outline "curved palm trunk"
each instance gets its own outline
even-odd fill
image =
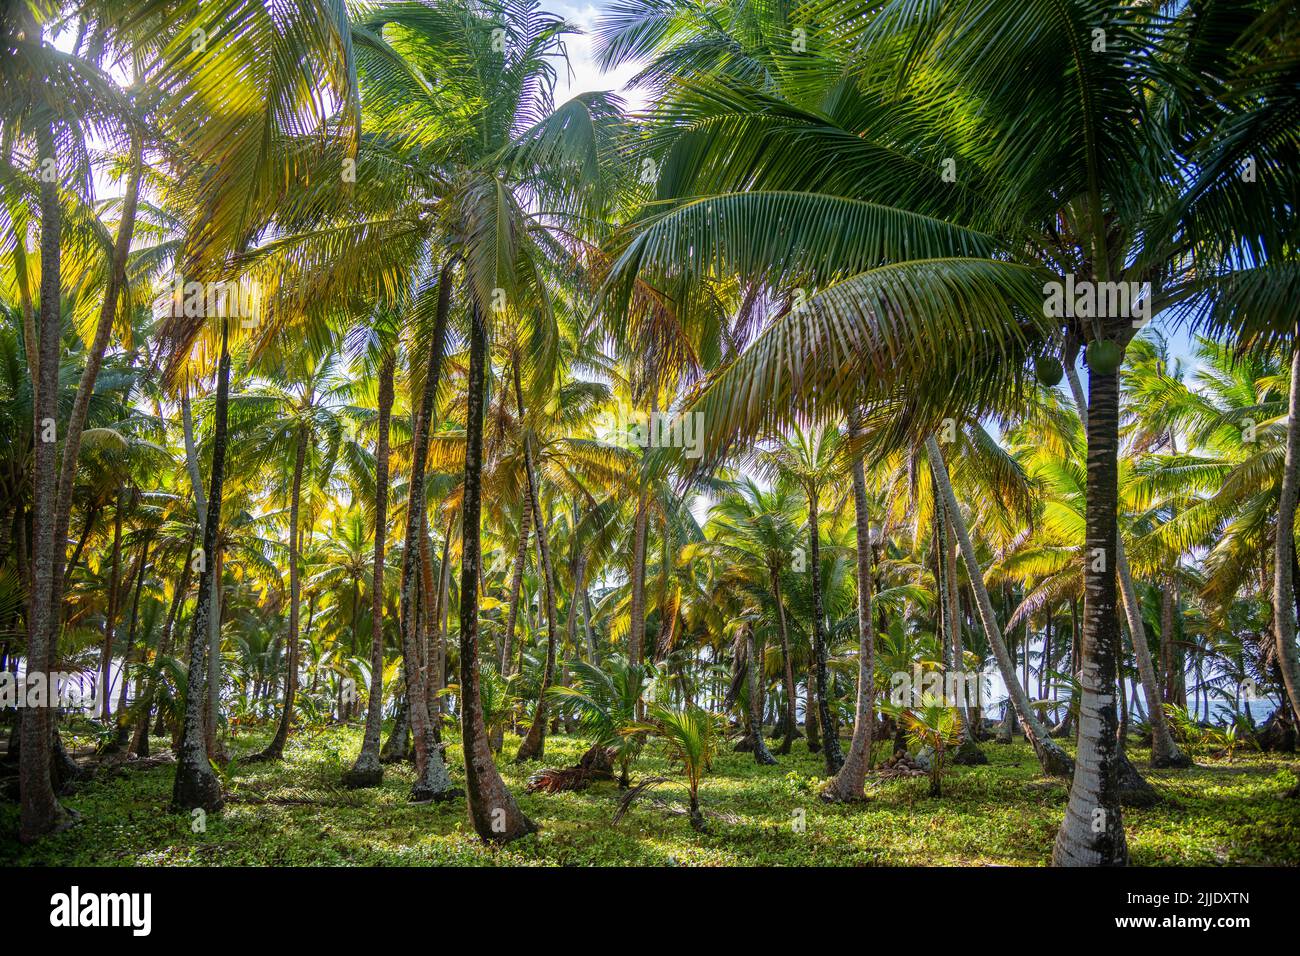
[[[370,664],[371,668],[366,720],[361,751],[353,766],[343,774],[343,785],[352,788],[377,787],[382,782],[383,770],[380,758],[380,741],[382,713],[383,636],[382,632],[383,584],[387,519],[389,455],[389,427],[393,395],[393,357],[385,357],[380,373],[376,450],[375,530],[372,569],[371,611],[372,615]]]
[[[161,663],[170,651],[175,622],[187,594],[192,568],[190,558],[193,551],[194,535],[191,535],[183,557],[181,577],[173,597],[155,655],[155,668],[146,685],[146,690],[140,706],[137,722],[129,751],[141,757],[149,756],[149,729],[150,715],[161,678]]]
[[[759,665],[752,628],[745,624],[746,670],[746,676],[748,695],[748,705],[750,728],[754,743],[753,751],[756,763],[760,765],[774,765],[778,762],[768,749],[764,738],[762,726],[762,709],[759,700],[759,682],[757,676]]]
[[[505,632],[502,639],[501,656],[501,675],[508,677],[512,672],[514,639],[517,623],[523,576],[531,530],[532,514],[531,504],[526,501],[521,509],[519,528],[519,541],[513,567],[511,588]]]
[[[865,799],[865,777],[871,763],[874,723],[874,648],[872,550],[870,538],[869,512],[863,463],[860,456],[853,460],[852,471],[855,511],[857,593],[857,609],[859,636],[858,675],[854,730],[843,766],[821,792],[822,798],[831,801],[849,801]],[[851,425],[851,434],[857,434],[857,429]]]
[[[782,755],[790,753],[794,739],[798,736],[796,709],[796,685],[794,680],[786,617],[780,580],[780,567],[773,565],[769,570],[774,599],[777,610],[778,629],[781,645],[783,672],[783,680],[785,691],[785,730],[783,742],[777,753]]]
[[[819,528],[819,518],[817,489],[808,489],[809,514],[810,554],[813,615],[813,640],[814,668],[819,722],[821,726],[827,775],[836,775],[844,762],[843,755],[835,726],[831,718],[828,689],[827,653],[825,643],[824,613],[820,571]]]
[[[479,573],[481,561],[480,523],[481,519],[482,425],[485,396],[486,334],[476,302],[472,308],[466,427],[466,463],[462,517],[462,559],[460,601],[460,656],[462,740],[466,771],[467,802],[470,819],[481,840],[505,843],[534,832],[538,827],[522,813],[496,768],[485,728],[479,684],[478,640],[479,636]]]
[[[173,789],[172,806],[178,810],[203,809],[210,812],[220,809],[223,803],[221,786],[210,764],[206,747],[203,717],[204,701],[208,695],[206,658],[209,648],[209,623],[221,511],[226,448],[230,366],[227,322],[222,319],[221,348],[217,377],[212,463],[201,558],[213,565],[212,569],[201,569],[195,612],[191,624],[188,674],[183,728]],[[216,688],[212,688],[212,697],[216,697]]]
[[[998,624],[969,533],[961,516],[938,442],[931,435],[926,442],[926,448],[932,463],[932,472],[950,518],[976,598],[976,602],[986,639],[993,650],[1001,676],[1008,689],[1021,727],[1034,749],[1045,774],[1068,777],[1075,767],[1067,754],[1050,739],[1048,731],[1033,713],[1026,690],[1018,678]]]
[[[121,680],[116,711],[116,731],[112,749],[120,751],[128,746],[130,731],[130,716],[127,710],[128,682],[127,664],[132,651],[139,618],[139,607],[146,574],[150,543],[150,539],[147,535],[142,543],[137,567],[136,582],[133,592],[125,645],[122,657]]]
[[[449,800],[461,794],[453,784],[441,756],[441,747],[436,738],[429,709],[428,681],[419,626],[418,602],[420,539],[424,527],[425,505],[425,474],[429,431],[443,343],[437,340],[431,348],[431,359],[425,382],[412,445],[412,470],[408,494],[407,524],[404,544],[400,600],[400,623],[407,687],[407,702],[410,714],[417,775],[409,796],[412,801]],[[391,358],[386,361],[389,389],[386,399],[391,408]]]
[[[275,736],[269,746],[259,755],[261,759],[281,759],[291,726],[296,697],[299,656],[299,614],[300,592],[299,557],[299,520],[301,489],[308,435],[305,427],[300,426],[291,489],[289,540],[289,553],[290,593],[288,630],[286,654],[287,662],[284,684],[283,708]],[[384,493],[387,484],[384,480],[380,494]]]
[[[88,416],[90,404],[117,315],[119,298],[126,281],[126,267],[134,230],[143,165],[142,145],[138,136],[132,136],[130,166],[104,294],[94,336],[85,354],[85,362],[64,436],[64,446],[57,490],[54,539],[57,545],[51,592],[52,614],[60,617],[65,576],[64,547],[71,517],[73,493],[82,436]]]
[[[547,631],[545,663],[532,724],[516,753],[516,762],[542,759],[544,755],[546,726],[548,712],[547,693],[553,681],[556,659],[557,623],[553,566],[551,560],[548,529],[541,513],[536,472],[533,456],[532,444],[525,431],[524,445],[528,500],[537,530],[537,542],[544,579],[545,618]],[[517,363],[514,370],[514,385],[521,422],[524,413],[518,368]]]
[[[420,539],[424,534],[426,510],[425,476],[429,439],[433,422],[434,401],[441,371],[450,301],[453,262],[449,261],[443,265],[439,280],[439,294],[420,404],[416,416],[412,447],[412,468],[408,494],[407,524],[404,542],[400,598],[400,621],[409,711],[415,752],[416,777],[409,797],[414,801],[449,800],[461,794],[453,784],[443,760],[429,705],[427,662],[419,626],[418,604]]]
[[[1273,612],[1277,654],[1284,684],[1294,713],[1300,714],[1300,663],[1296,648],[1296,622],[1293,590],[1297,582],[1293,579],[1295,558],[1294,530],[1300,467],[1300,339],[1292,354],[1284,467],[1279,498],[1274,560]]]
[[[1120,644],[1116,580],[1118,481],[1118,375],[1090,374],[1089,399],[1078,407],[1087,410],[1087,494],[1084,575],[1085,597],[1080,681],[1081,693],[1077,764],[1072,782],[1065,817],[1056,839],[1052,857],[1054,865],[1125,865],[1128,855],[1121,810],[1115,693]]]

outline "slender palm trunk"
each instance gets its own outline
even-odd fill
[[[644,653],[645,617],[644,588],[648,527],[648,493],[643,489],[639,494],[634,518],[633,549],[631,572],[629,612],[630,616],[628,654],[628,661],[633,664],[641,663]]]
[[[931,436],[925,443],[931,460],[933,473],[952,523],[976,598],[976,602],[986,639],[993,651],[1003,680],[1007,687],[1023,732],[1033,747],[1044,773],[1068,778],[1074,768],[1070,757],[1049,738],[1048,732],[1033,712],[1025,689],[1017,675],[994,612],[972,542],[957,503],[938,442]]]
[[[752,737],[754,742],[753,751],[756,763],[760,765],[774,765],[778,762],[769,751],[764,738],[762,726],[762,709],[759,696],[759,681],[757,676],[761,663],[756,653],[756,647],[752,627],[745,624],[746,673],[749,719]]]
[[[1084,574],[1085,601],[1082,639],[1081,694],[1077,764],[1071,785],[1065,818],[1057,836],[1052,858],[1055,865],[1126,865],[1128,854],[1121,811],[1115,690],[1120,649],[1116,570],[1118,486],[1118,421],[1119,375],[1090,373],[1089,396],[1079,407],[1087,410],[1087,493]]]
[[[1284,467],[1280,492],[1274,554],[1273,615],[1278,661],[1293,713],[1300,714],[1300,661],[1296,647],[1295,587],[1299,582],[1294,581],[1295,548],[1294,533],[1298,488],[1300,481],[1300,334],[1298,334],[1291,365]]]
[[[818,489],[808,488],[809,515],[810,562],[813,614],[813,650],[819,722],[822,730],[825,764],[828,775],[835,776],[845,762],[835,726],[831,718],[821,575],[820,569]]]
[[[123,519],[124,515],[123,500],[126,490],[119,485],[116,498],[113,542],[111,551],[106,614],[100,669],[101,701],[101,722],[107,724],[109,720],[110,696],[111,658],[119,601]]]
[[[435,344],[439,354],[438,369],[431,360],[417,416],[412,451],[412,471],[408,494],[407,523],[404,543],[400,598],[400,624],[407,689],[407,698],[413,737],[416,777],[409,796],[412,801],[449,800],[458,795],[442,759],[440,746],[434,735],[428,695],[426,666],[418,624],[419,539],[424,527],[425,501],[425,473],[429,431],[442,342]],[[381,400],[391,408],[392,396],[392,359],[390,355],[380,376],[387,379],[387,389]],[[379,440],[383,443],[383,455],[387,458],[387,415],[382,412],[385,429]],[[377,536],[385,533],[377,528]]]
[[[56,502],[54,539],[57,547],[53,572],[51,599],[53,615],[60,616],[65,575],[64,548],[71,516],[73,492],[82,437],[97,379],[117,315],[119,298],[126,281],[126,267],[133,235],[143,166],[142,144],[138,135],[133,135],[128,176],[104,294],[94,336],[85,354],[85,363],[70,413],[65,435]]]
[[[1188,767],[1193,762],[1181,752],[1170,734],[1160,701],[1160,690],[1145,634],[1145,627],[1122,536],[1116,531],[1115,569],[1119,579],[1120,591],[1140,679],[1147,702],[1153,735],[1151,763],[1152,767]],[[1089,420],[1089,402],[1083,391],[1075,368],[1068,368],[1067,374],[1077,413],[1086,430]]]
[[[451,262],[444,265],[440,278],[439,297],[420,404],[416,416],[412,447],[412,469],[408,495],[407,522],[403,553],[400,600],[400,623],[406,670],[407,696],[415,750],[416,776],[410,796],[413,801],[448,800],[461,794],[454,786],[443,761],[429,706],[427,662],[422,651],[423,643],[418,626],[418,604],[420,537],[424,534],[426,509],[425,476],[429,438],[433,423],[434,400],[441,371],[451,290]]]
[[[479,681],[479,572],[481,561],[481,482],[483,447],[483,417],[487,354],[486,331],[476,302],[471,313],[470,356],[466,424],[466,464],[462,516],[462,559],[460,601],[460,656],[462,740],[466,771],[467,804],[471,823],[482,840],[506,843],[535,831],[538,827],[524,815],[501,778],[494,762],[484,722]]]
[[[785,691],[785,729],[783,742],[776,752],[783,755],[790,753],[794,739],[798,736],[796,709],[796,691],[785,610],[780,580],[780,565],[771,565],[769,572],[777,614],[778,630],[781,646],[784,685]]]
[[[512,579],[506,626],[502,640],[501,655],[501,674],[508,677],[512,673],[514,637],[517,623],[524,570],[531,530],[532,510],[529,502],[524,502],[521,507],[519,527],[519,540],[512,572]]]
[[[130,726],[127,708],[128,684],[128,664],[132,651],[138,623],[140,601],[145,581],[150,543],[150,539],[147,535],[142,543],[138,560],[135,585],[131,602],[125,645],[123,649],[119,692],[116,710],[116,734],[111,748],[120,751],[128,746],[129,741]]]
[[[154,703],[161,678],[162,661],[170,652],[175,622],[187,593],[192,569],[191,560],[195,535],[191,535],[182,560],[182,572],[156,649],[154,669],[147,682],[145,693],[141,702],[134,734],[129,751],[141,757],[148,756],[149,746],[148,742],[150,714]]]
[[[532,724],[516,753],[516,762],[542,759],[544,755],[547,714],[547,693],[553,681],[556,660],[557,622],[554,577],[549,544],[549,532],[540,509],[540,499],[532,443],[526,430],[524,440],[524,452],[528,500],[537,530],[537,546],[544,579],[543,588],[547,635],[545,662]],[[524,411],[517,363],[514,370],[514,385],[519,415],[522,424]]]
[[[299,520],[302,482],[309,434],[305,426],[300,425],[297,431],[297,446],[291,488],[289,540],[289,568],[290,584],[288,629],[286,653],[287,663],[284,682],[283,707],[276,733],[271,743],[259,756],[263,759],[282,759],[285,745],[290,732],[296,697],[299,657],[299,615],[300,593],[299,554]],[[386,489],[386,481],[381,486]]]
[[[859,632],[858,677],[853,736],[842,767],[821,792],[822,798],[829,801],[851,801],[864,799],[865,776],[871,765],[874,722],[874,648],[872,547],[870,537],[869,511],[863,462],[860,456],[854,459],[852,470],[855,511],[855,518],[858,628]],[[857,428],[851,424],[849,433],[856,436]]]
[[[172,805],[174,809],[216,811],[223,805],[222,789],[208,758],[203,717],[204,701],[208,695],[206,658],[209,651],[209,621],[212,591],[215,585],[215,557],[218,547],[228,426],[228,409],[230,366],[227,320],[222,320],[220,361],[218,366],[212,461],[200,561],[213,564],[212,569],[201,565],[196,606],[191,625],[188,674],[183,728],[173,789]],[[218,688],[210,688],[215,702]]]
[[[41,270],[39,343],[27,341],[29,357],[35,347],[38,360],[33,378],[39,396],[34,423],[32,586],[29,593],[27,674],[49,672],[56,657],[60,614],[54,606],[54,579],[56,559],[55,508],[57,498],[56,443],[53,431],[57,422],[61,324],[60,293],[60,207],[57,181],[40,182]],[[51,774],[55,711],[48,706],[26,708],[21,715],[20,750],[20,839],[27,843],[69,824],[71,818],[56,800]],[[43,159],[55,159],[55,138],[52,123],[36,128],[38,155]],[[25,18],[33,36],[40,36],[34,17],[29,10]]]

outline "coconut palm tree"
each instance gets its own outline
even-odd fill
[[[630,225],[611,274],[610,294],[626,302],[632,277],[672,273],[684,284],[720,269],[805,294],[734,362],[699,390],[690,410],[703,412],[714,458],[742,435],[757,436],[795,413],[851,408],[890,390],[907,394],[906,413],[870,423],[888,436],[927,435],[956,410],[986,414],[1037,357],[1049,377],[1055,351],[1070,363],[1088,345],[1088,530],[1082,666],[1085,734],[1055,857],[1061,863],[1119,863],[1126,859],[1116,780],[1114,681],[1119,648],[1116,525],[1119,366],[1139,315],[1174,314],[1238,330],[1245,339],[1262,343],[1289,334],[1292,323],[1281,308],[1294,280],[1288,175],[1248,195],[1237,172],[1252,154],[1281,170],[1295,151],[1294,137],[1270,141],[1263,110],[1292,102],[1293,90],[1258,62],[1281,63],[1280,34],[1268,14],[1205,34],[1187,28],[1196,11],[1186,7],[1134,14],[1127,5],[1086,0],[1048,7],[980,2],[918,11],[899,0],[864,13],[858,5],[832,4],[819,10],[811,55],[788,58],[783,82],[761,86],[711,74],[674,86],[664,100],[659,130],[645,141],[660,170],[656,205]],[[1055,309],[1053,301],[1076,280],[1108,292],[1116,281],[1139,284],[1127,307]],[[689,35],[648,29],[616,59],[676,48]],[[1183,172],[1170,179],[1155,159],[1173,152]],[[1175,83],[1194,59],[1198,75]],[[1171,139],[1174,128],[1199,134]]]

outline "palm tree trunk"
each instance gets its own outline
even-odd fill
[[[759,701],[759,682],[756,675],[760,665],[756,652],[756,647],[752,627],[745,624],[746,672],[749,718],[752,737],[754,742],[753,751],[756,763],[760,765],[775,765],[777,761],[768,750],[763,734],[762,723],[762,710]]]
[[[1068,777],[1074,769],[1073,763],[1067,754],[1049,738],[1048,732],[1033,712],[1025,689],[1016,674],[1015,667],[1002,636],[972,543],[953,491],[946,467],[937,441],[931,435],[925,443],[931,460],[933,473],[952,523],[976,598],[976,602],[986,639],[993,651],[1003,680],[1006,685],[1022,729],[1034,749],[1045,774]]]
[[[101,657],[100,673],[101,693],[101,722],[107,724],[109,720],[110,696],[111,657],[118,606],[120,587],[120,573],[123,519],[124,515],[123,498],[126,490],[120,485],[116,496],[113,543],[111,553],[104,635]]]
[[[857,607],[859,638],[857,694],[853,735],[843,766],[821,792],[822,798],[829,801],[854,801],[864,799],[865,776],[870,768],[874,726],[874,686],[873,555],[870,534],[870,521],[864,469],[861,455],[853,460],[852,471],[855,511],[857,594]],[[859,433],[856,423],[850,422],[850,435],[854,437]]]
[[[460,656],[462,740],[466,772],[467,803],[471,822],[481,839],[503,844],[536,831],[536,825],[522,813],[496,768],[485,727],[480,693],[478,649],[479,627],[479,567],[481,563],[481,481],[483,450],[483,414],[485,398],[486,334],[477,302],[472,305],[466,425],[466,463],[462,515],[462,559],[460,601]]]
[[[95,386],[117,315],[119,298],[126,281],[126,267],[133,235],[143,166],[142,144],[138,135],[132,135],[130,166],[103,299],[94,337],[85,354],[85,362],[65,432],[62,465],[59,473],[55,517],[55,540],[57,548],[52,585],[51,601],[56,614],[60,612],[65,576],[64,548],[71,516],[73,493],[82,436]]]
[[[639,493],[634,520],[633,549],[631,572],[629,612],[630,616],[628,654],[628,661],[633,664],[640,664],[644,655],[645,613],[644,593],[645,585],[645,571],[648,529],[648,494],[644,489]]]
[[[790,753],[794,739],[798,736],[796,712],[796,687],[794,678],[787,623],[780,580],[780,566],[774,565],[768,568],[777,612],[778,629],[781,645],[785,699],[785,727],[783,743],[776,753],[783,755]]]
[[[1123,603],[1139,674],[1148,706],[1153,735],[1151,763],[1152,767],[1188,767],[1193,762],[1179,750],[1170,733],[1160,701],[1159,687],[1146,638],[1140,607],[1122,536],[1116,531],[1115,569],[1118,575]],[[1066,370],[1077,412],[1086,430],[1089,422],[1089,401],[1085,396],[1076,370],[1071,367]]]
[[[206,657],[209,645],[209,618],[212,606],[211,597],[215,582],[214,570],[201,567],[195,611],[191,625],[188,674],[183,728],[173,789],[172,805],[174,809],[216,811],[223,805],[221,786],[210,764],[206,747],[203,717],[204,701],[208,694]],[[202,560],[214,564],[218,546],[228,425],[228,409],[230,366],[227,320],[222,320],[220,361],[218,366],[211,475],[203,533]]]
[[[261,759],[281,759],[291,726],[296,697],[299,655],[299,614],[300,594],[299,555],[299,519],[302,481],[309,434],[305,425],[300,425],[297,431],[297,446],[291,488],[289,543],[290,585],[288,630],[286,654],[287,662],[284,684],[283,708],[275,736],[269,746],[259,755]]]
[[[425,472],[434,396],[441,364],[442,340],[431,345],[430,359],[412,443],[412,470],[408,493],[407,523],[404,543],[399,616],[405,665],[408,704],[414,745],[416,777],[409,798],[415,802],[452,800],[459,792],[453,785],[442,758],[440,745],[435,737],[429,707],[426,666],[418,624],[419,539],[424,527],[425,505]],[[382,376],[388,384],[381,400],[392,410],[392,355],[385,360]],[[380,439],[386,461],[388,453],[386,427]],[[385,427],[388,416],[381,412]],[[377,536],[385,533],[377,528]]]
[[[1118,483],[1118,374],[1103,375],[1094,371],[1090,376],[1090,395],[1078,407],[1087,413],[1087,495],[1084,564],[1085,599],[1082,644],[1080,723],[1078,739],[1078,760],[1070,790],[1065,819],[1057,835],[1053,855],[1054,865],[1126,865],[1128,854],[1121,809],[1115,693],[1120,647],[1116,578]]]
[[[170,651],[175,622],[188,590],[192,567],[191,562],[194,538],[192,533],[183,556],[181,577],[176,589],[156,650],[154,671],[148,679],[145,693],[140,705],[137,723],[129,751],[141,757],[148,756],[149,746],[148,740],[150,715],[156,696],[161,676],[162,661]]]
[[[523,740],[516,755],[516,763],[530,760],[541,760],[544,754],[547,713],[547,693],[553,681],[556,660],[557,620],[553,566],[551,560],[548,529],[540,509],[539,491],[532,445],[527,430],[524,434],[524,453],[528,500],[537,530],[537,544],[544,581],[545,618],[547,631],[546,658],[532,725]],[[514,368],[514,386],[520,420],[522,425],[524,410],[517,362]]]
[[[524,502],[521,507],[519,527],[519,541],[514,561],[506,627],[502,640],[501,655],[501,675],[508,677],[512,672],[514,639],[517,622],[523,576],[531,530],[532,512],[530,503]]]
[[[1277,655],[1285,687],[1294,713],[1300,714],[1300,661],[1296,648],[1296,621],[1293,589],[1297,583],[1293,578],[1295,557],[1294,529],[1297,500],[1297,487],[1300,482],[1300,336],[1293,350],[1290,378],[1287,427],[1284,465],[1278,507],[1278,515],[1274,554],[1273,611]]]
[[[818,494],[816,488],[808,488],[809,514],[810,561],[813,613],[813,649],[819,722],[822,730],[825,764],[828,775],[833,776],[839,772],[844,760],[836,729],[831,717],[828,687],[828,676],[821,575],[820,570]]]
[[[121,679],[116,715],[116,735],[112,746],[114,750],[120,751],[128,746],[129,740],[130,726],[127,708],[127,666],[132,650],[138,623],[140,601],[145,581],[150,543],[150,539],[147,535],[142,543],[137,568],[137,577],[132,599],[125,645],[122,656]]]
[[[27,672],[51,671],[56,656],[60,609],[54,607],[54,577],[56,560],[55,507],[57,498],[56,443],[48,432],[57,423],[61,327],[60,246],[61,212],[57,181],[40,181],[41,251],[40,342],[27,341],[28,356],[36,349],[35,389],[38,395],[34,423],[32,582],[28,608],[29,633]],[[27,843],[69,824],[70,816],[59,805],[52,785],[51,774],[55,711],[47,706],[24,709],[21,719],[20,746],[20,839]],[[38,157],[51,160],[56,157],[54,129],[51,123],[36,127]],[[34,15],[27,9],[23,19],[32,36],[40,36]]]

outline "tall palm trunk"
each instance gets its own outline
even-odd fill
[[[413,801],[449,800],[461,794],[453,784],[443,760],[429,705],[427,662],[418,622],[420,539],[424,533],[426,508],[425,477],[429,439],[433,423],[434,400],[441,371],[451,290],[451,262],[444,265],[439,282],[439,296],[420,403],[416,416],[412,447],[412,468],[408,494],[407,522],[403,553],[400,600],[400,623],[406,671],[407,691],[415,754],[416,776],[410,796]]]
[[[1290,378],[1285,456],[1278,508],[1278,516],[1274,554],[1273,613],[1278,662],[1293,713],[1300,714],[1300,661],[1296,648],[1296,620],[1293,588],[1298,584],[1294,579],[1295,548],[1294,539],[1295,516],[1297,503],[1297,488],[1300,483],[1300,329],[1293,351]]]
[[[410,794],[411,801],[448,800],[460,794],[451,780],[441,756],[440,746],[435,737],[429,706],[426,666],[418,624],[419,539],[424,527],[425,499],[425,475],[428,441],[428,431],[436,386],[436,370],[431,367],[427,373],[412,446],[412,470],[408,493],[407,521],[402,566],[399,618],[407,687],[407,700],[412,728],[416,775]],[[392,407],[392,360],[390,356],[381,375],[387,378],[387,391],[382,400]],[[380,436],[387,458],[387,434]]]
[[[1105,375],[1090,373],[1089,396],[1079,407],[1086,410],[1087,460],[1086,540],[1084,558],[1084,615],[1080,680],[1081,692],[1077,763],[1070,790],[1065,818],[1056,838],[1052,862],[1057,865],[1126,865],[1128,854],[1121,809],[1115,693],[1120,646],[1116,571],[1118,487],[1118,374]]]
[[[290,581],[289,614],[286,656],[287,663],[284,683],[283,708],[275,736],[267,748],[259,755],[261,759],[282,759],[285,745],[290,732],[296,697],[299,656],[299,614],[300,592],[299,555],[299,521],[302,481],[309,435],[305,425],[300,425],[297,431],[297,445],[291,489],[289,540],[289,571]],[[386,481],[381,485],[386,489]]]
[[[938,442],[932,436],[926,439],[926,448],[931,460],[931,469],[948,513],[968,572],[986,639],[993,651],[1002,678],[1007,687],[1021,727],[1034,749],[1044,773],[1067,778],[1073,770],[1073,763],[1067,754],[1049,738],[1048,731],[1033,713],[1026,690],[1019,679],[1001,632],[965,522],[961,515]]]
[[[111,657],[118,611],[120,588],[120,566],[121,562],[124,488],[119,486],[116,497],[113,542],[111,551],[106,614],[100,669],[101,701],[101,722],[107,724],[109,720],[110,702]]]
[[[462,741],[466,771],[467,802],[470,819],[481,840],[505,843],[533,832],[538,828],[520,809],[502,780],[494,762],[484,722],[479,682],[479,573],[481,561],[481,482],[483,447],[483,413],[485,397],[486,333],[477,302],[471,307],[470,356],[466,424],[466,457],[462,517],[462,560],[460,598],[460,656]]]
[[[181,576],[168,612],[155,654],[155,667],[147,682],[145,693],[141,702],[134,734],[129,751],[141,757],[148,756],[149,746],[148,740],[150,715],[161,679],[162,661],[170,652],[175,622],[187,594],[192,569],[191,558],[195,537],[192,533],[183,556]]]
[[[798,736],[796,709],[796,691],[785,610],[780,580],[780,566],[774,564],[768,569],[777,611],[778,630],[781,646],[783,673],[783,680],[785,691],[785,729],[783,742],[777,753],[782,755],[790,753],[794,739]]]
[[[644,654],[645,618],[645,573],[648,527],[648,494],[643,488],[638,496],[634,522],[629,609],[630,621],[629,628],[628,661],[633,664],[641,664]]]
[[[524,453],[528,500],[537,530],[537,544],[544,581],[543,587],[547,633],[545,662],[532,724],[516,753],[516,762],[542,759],[544,754],[547,713],[547,693],[553,680],[556,660],[557,624],[554,577],[549,544],[549,532],[540,509],[540,498],[532,445],[529,434],[524,430]],[[524,410],[517,362],[514,369],[514,385],[519,415],[522,425]]]
[[[1153,737],[1151,763],[1152,767],[1188,767],[1193,762],[1179,750],[1170,733],[1162,706],[1159,685],[1145,635],[1145,627],[1122,536],[1116,531],[1115,568],[1119,578],[1120,590],[1140,679],[1147,702]],[[1067,369],[1072,395],[1082,424],[1087,430],[1089,418],[1089,399],[1084,395],[1077,371],[1072,367]]]
[[[812,592],[814,668],[819,721],[822,733],[826,771],[831,777],[838,773],[844,761],[836,727],[831,718],[821,575],[820,568],[818,488],[808,488],[810,551],[810,567]]]
[[[764,738],[762,724],[763,713],[760,698],[758,673],[761,668],[761,662],[757,654],[752,626],[745,624],[746,676],[748,696],[748,714],[753,743],[753,751],[756,763],[760,765],[774,765],[778,762],[769,751]]]
[[[531,530],[532,510],[530,502],[525,501],[521,507],[518,546],[514,560],[506,626],[502,640],[501,655],[501,675],[511,676],[513,662],[512,655],[525,565]]]
[[[101,308],[94,336],[85,354],[85,363],[74,399],[64,437],[64,444],[54,516],[56,551],[51,593],[52,615],[60,616],[65,576],[64,548],[71,516],[73,493],[82,436],[89,413],[89,407],[117,315],[119,298],[126,281],[126,267],[133,235],[143,168],[143,152],[139,134],[132,134],[130,165]]]
[[[201,559],[213,567],[201,566],[195,612],[191,624],[188,673],[183,728],[173,789],[172,805],[174,809],[216,811],[223,805],[221,786],[210,764],[206,747],[203,717],[204,701],[209,694],[206,656],[209,651],[209,619],[219,536],[228,427],[228,409],[230,366],[227,320],[222,319],[220,360],[218,365],[211,475],[204,526]],[[218,689],[211,688],[210,692],[215,701]]]
[[[128,674],[127,667],[133,647],[139,618],[139,609],[147,568],[151,539],[147,535],[141,545],[137,566],[136,581],[131,602],[125,644],[122,655],[121,679],[116,710],[116,733],[111,748],[119,752],[128,746],[129,741],[130,726],[127,708],[128,684]]]
[[[56,559],[55,510],[57,495],[56,444],[49,432],[57,421],[61,326],[60,289],[60,208],[57,182],[40,180],[41,268],[39,343],[28,341],[29,357],[35,347],[38,361],[33,376],[38,396],[34,425],[32,581],[28,608],[29,636],[27,668],[28,675],[51,671],[56,658],[59,617],[52,598]],[[56,801],[51,774],[55,712],[48,706],[26,708],[21,715],[20,750],[20,839],[27,843],[69,824],[71,817]],[[55,159],[55,140],[52,122],[36,127],[38,154],[43,159]],[[31,35],[39,37],[39,28],[29,10],[24,18]]]
[[[865,476],[862,457],[856,456],[852,466],[855,518],[858,629],[859,633],[858,676],[853,735],[842,767],[821,792],[822,798],[829,801],[851,801],[864,799],[865,776],[871,764],[874,723],[874,647],[872,550]],[[854,436],[858,433],[856,425],[850,424],[850,434]]]

